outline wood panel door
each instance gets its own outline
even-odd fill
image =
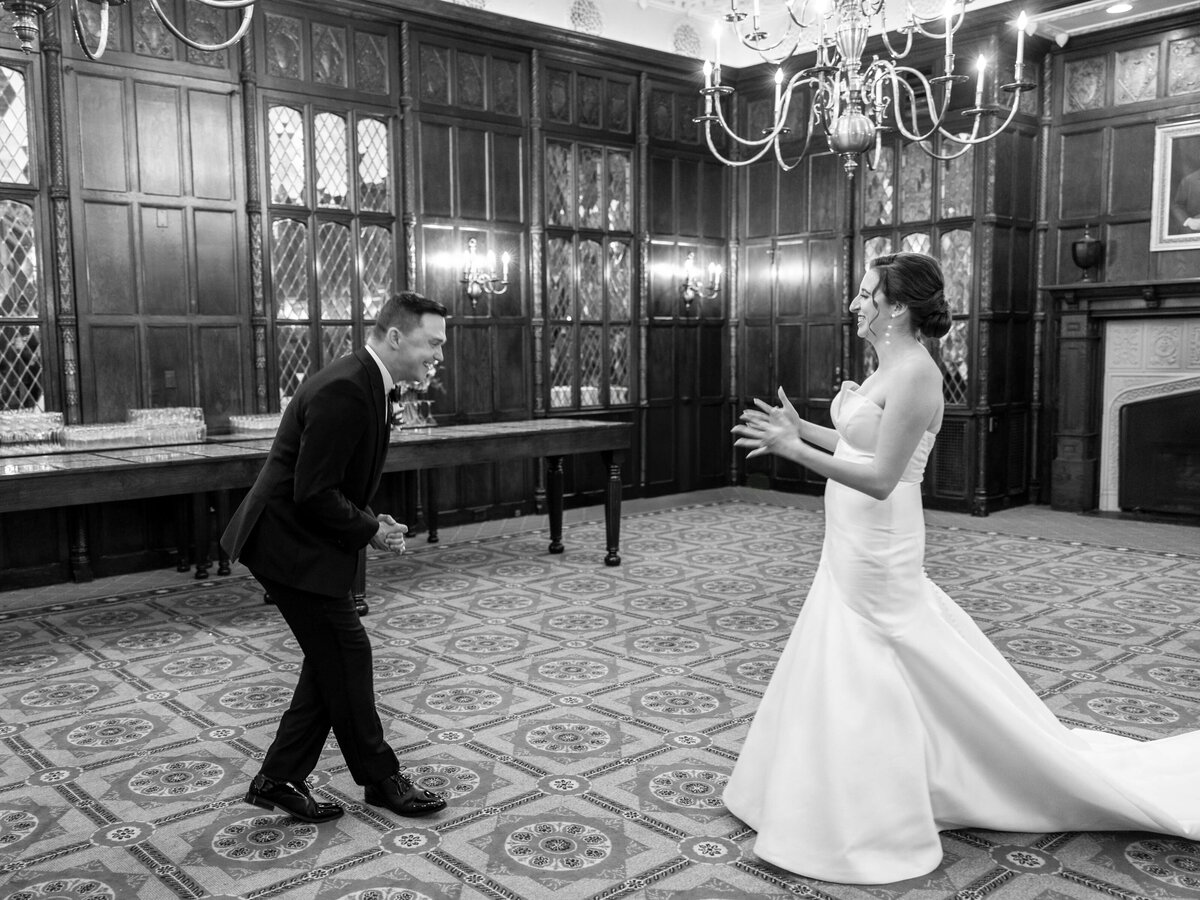
[[[86,422],[122,422],[131,407],[199,406],[204,408],[210,431],[226,430],[229,416],[252,408],[247,261],[240,104],[227,85],[166,74],[124,73],[82,64],[68,76],[69,146],[80,346],[82,418]]]

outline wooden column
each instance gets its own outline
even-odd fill
[[[1086,309],[1081,309],[1073,291],[1064,295],[1066,307],[1060,314],[1056,357],[1057,367],[1057,425],[1054,436],[1054,457],[1052,463],[1051,505],[1054,509],[1076,511],[1094,509],[1097,503],[1099,432],[1100,428],[1097,398],[1101,347],[1099,328]]]

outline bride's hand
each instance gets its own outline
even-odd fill
[[[756,398],[754,402],[757,408],[744,410],[741,417],[742,423],[731,429],[738,437],[734,445],[749,448],[747,459],[768,453],[778,453],[781,445],[791,439],[798,439],[802,420],[781,387],[778,392],[782,406],[774,407]]]

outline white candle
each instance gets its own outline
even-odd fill
[[[952,41],[952,25],[954,8],[952,0],[946,4],[945,11],[946,43],[945,53],[948,58],[952,53],[953,44]]]
[[[1023,46],[1027,23],[1027,18],[1026,14],[1023,10],[1018,16],[1017,25],[1018,32],[1017,39],[1016,59],[1015,70],[1015,81],[1020,82],[1022,74],[1023,54]]]
[[[510,253],[504,252],[501,257],[502,265],[502,280],[507,282],[508,278],[508,274],[507,273],[511,258]]]
[[[712,63],[706,60],[703,66],[705,86],[705,115],[710,115],[713,113],[714,95],[711,91],[712,85],[713,68]]]
[[[775,102],[774,109],[777,122],[782,102],[782,91],[781,87],[783,80],[783,73],[782,68],[777,68],[775,75]]]
[[[975,108],[981,108],[983,101],[985,75],[987,62],[985,57],[979,56],[977,63],[977,85],[975,99]]]
[[[721,42],[721,31],[722,29],[720,20],[714,20],[713,31],[713,36],[715,44],[714,63],[714,69],[719,71],[721,63],[721,52],[720,48]],[[719,85],[719,77],[717,82]]]

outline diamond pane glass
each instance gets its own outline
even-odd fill
[[[44,409],[44,395],[42,387],[42,363],[40,351],[40,330],[38,325],[9,325],[0,325],[0,410]]]
[[[394,254],[390,229],[378,226],[366,226],[361,231],[363,261],[361,291],[363,307],[363,323],[371,323],[376,319],[383,303],[393,293],[394,275]]]
[[[567,239],[553,238],[548,241],[547,280],[550,319],[572,319],[573,303],[573,275],[574,271],[572,249],[572,243]]]
[[[0,316],[12,318],[38,317],[40,305],[34,218],[32,206],[4,199],[0,204]]]
[[[963,405],[967,404],[968,374],[968,320],[958,320],[953,323],[949,332],[940,341],[940,358],[943,369],[944,397],[947,404]]]
[[[921,232],[913,232],[903,236],[901,244],[901,251],[914,252],[929,254],[931,243],[928,235]]]
[[[320,316],[325,319],[347,319],[351,318],[352,300],[351,284],[353,261],[349,228],[339,223],[323,223],[319,228],[317,244],[317,263]]]
[[[367,211],[388,212],[392,208],[390,191],[391,177],[387,127],[383,121],[372,118],[360,118],[357,122],[359,198],[360,210]]]
[[[280,219],[273,222],[271,257],[276,319],[303,320],[309,318],[309,298],[307,228],[305,224],[291,219]]]
[[[579,341],[580,406],[600,406],[600,388],[603,369],[602,360],[602,346],[603,328],[599,326],[580,327]]]
[[[0,181],[25,184],[30,183],[29,156],[29,128],[27,110],[27,96],[24,76],[19,72],[0,65]]]
[[[597,320],[603,316],[603,257],[601,244],[596,241],[584,240],[579,243],[579,282],[578,286],[579,314],[581,320]]]
[[[924,221],[931,218],[932,200],[932,160],[919,144],[909,143],[902,146],[900,165],[900,222]]]
[[[631,256],[628,243],[614,241],[609,244],[609,281],[608,290],[609,304],[608,315],[610,321],[622,321],[629,320],[631,316]]]
[[[610,404],[627,404],[629,400],[629,329],[625,327],[612,327],[609,331],[609,400]]]
[[[604,154],[601,148],[589,146],[580,146],[579,153],[578,216],[579,228],[603,228],[601,213],[601,188],[603,180],[603,162]]]
[[[317,206],[344,208],[348,206],[349,174],[348,138],[346,118],[332,113],[320,113],[314,117],[314,151],[316,166]]]
[[[322,366],[327,364],[353,351],[350,325],[326,325],[321,327],[322,351]]]
[[[279,377],[279,392],[281,403],[293,396],[310,369],[311,363],[309,351],[310,333],[307,326],[281,325],[276,328],[278,353]]]
[[[570,326],[551,328],[551,345],[549,351],[551,398],[550,406],[554,408],[569,407],[573,405],[572,391],[574,366],[573,332]]]
[[[951,160],[937,163],[941,166],[939,199],[941,218],[948,218],[973,215],[973,188],[975,152],[969,151],[961,156]],[[949,149],[949,142],[943,145],[943,149]]]
[[[874,259],[891,253],[891,239],[887,236],[878,236],[864,241],[864,259],[868,265]]]
[[[895,186],[894,169],[895,165],[894,146],[885,146],[880,148],[880,155],[874,170],[864,171],[864,226],[892,224],[895,198]]]
[[[610,151],[608,155],[609,180],[608,187],[608,226],[609,230],[632,231],[630,176],[631,168],[630,153]]]
[[[970,230],[965,229],[947,232],[941,236],[941,261],[944,277],[944,293],[952,313],[966,313],[971,309],[972,270],[973,256],[971,251],[972,245],[972,235]]]
[[[268,132],[271,202],[301,205],[305,203],[306,161],[303,128],[303,118],[299,110],[288,107],[274,106],[268,110]]]
[[[569,226],[574,225],[572,197],[573,193],[573,161],[571,145],[548,141],[546,154],[547,174],[546,194],[547,206],[547,221],[548,225]]]

